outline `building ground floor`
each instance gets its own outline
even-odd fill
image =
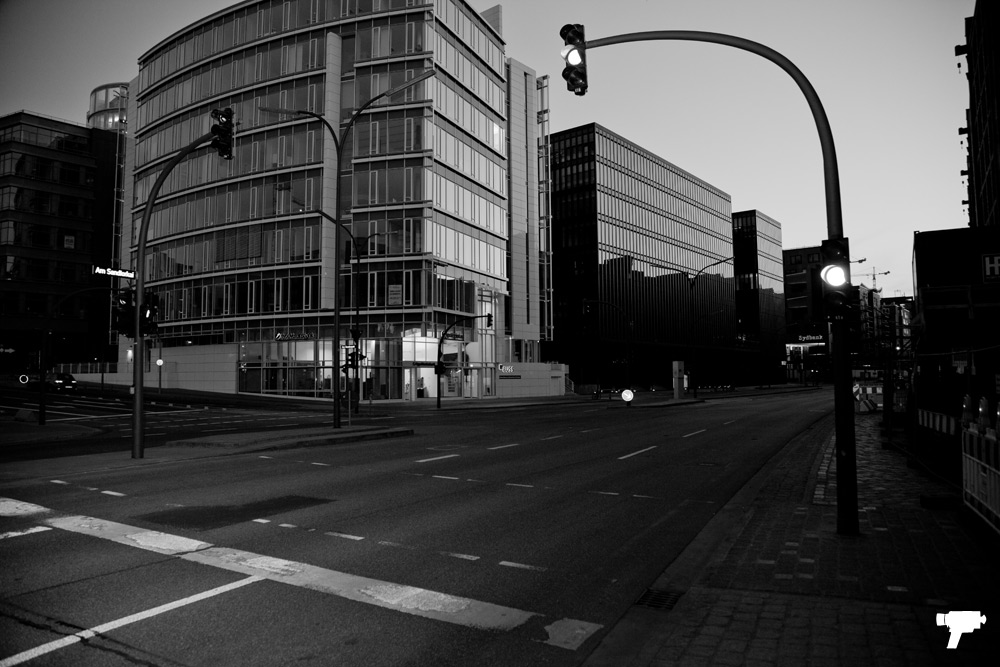
[[[365,401],[452,398],[477,398],[561,395],[566,392],[567,367],[560,364],[536,363],[499,363],[476,342],[445,340],[441,346],[445,370],[439,378],[434,369],[439,340],[415,336],[406,338],[360,341],[363,356],[356,368],[344,366],[354,342],[348,338],[336,363],[334,359],[332,339],[297,340],[160,347],[153,340],[145,346],[143,381],[144,387],[229,393],[260,394],[282,397],[332,399],[337,393]],[[99,364],[65,364],[59,370],[73,373],[79,380],[131,385],[133,381],[133,343],[123,338],[118,363],[102,369]]]

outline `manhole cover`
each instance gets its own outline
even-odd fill
[[[650,588],[646,590],[635,603],[635,605],[660,610],[668,610],[672,609],[684,592]]]
[[[241,505],[223,505],[189,506],[160,511],[137,517],[142,520],[157,524],[200,531],[218,528],[272,515],[333,502],[332,500],[299,496],[284,496]]]

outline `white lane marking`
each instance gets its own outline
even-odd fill
[[[475,561],[480,559],[480,557],[472,555],[441,551],[443,552],[438,552],[442,555],[471,561]]]
[[[102,494],[118,497],[125,497],[126,494],[113,491],[108,491],[104,490],[106,491],[101,491]]]
[[[265,524],[270,523],[270,520],[264,519],[254,519],[251,521],[258,523]]]
[[[23,530],[0,533],[0,539],[4,539],[23,536],[40,532],[51,530],[51,528],[46,526],[36,526]]]
[[[537,571],[545,571],[548,569],[544,567],[506,561],[501,561],[498,565],[509,567],[528,570]]]
[[[595,632],[600,629],[602,625],[577,620],[564,618],[544,627],[550,637],[544,643],[571,650],[576,650]]]
[[[70,483],[66,481],[60,480],[50,480],[50,482],[54,484],[65,485],[70,485]]]
[[[8,498],[0,498],[0,516],[26,516],[34,514],[47,513],[51,511],[47,508],[29,503]]]
[[[297,526],[293,524],[281,523],[283,524],[278,524],[279,527],[286,528],[296,528]]]
[[[506,483],[506,486],[509,486],[525,488],[534,488],[534,485],[523,484],[515,483]]]
[[[209,432],[213,432],[230,431],[237,430],[236,427],[229,427],[225,428],[205,429],[201,431],[206,433]]]
[[[264,577],[255,575],[178,600],[90,628],[20,653],[0,661],[0,667],[13,667],[57,650],[114,630],[133,623],[147,619],[184,606],[240,588],[249,584],[264,580]]]
[[[651,450],[656,448],[658,446],[652,446],[626,455],[617,458],[620,460],[626,459]]]
[[[561,435],[556,435],[544,438],[542,438],[543,441],[550,440],[551,440],[564,437],[564,434],[559,434]]]
[[[46,519],[46,524],[73,532],[81,533],[215,567],[248,575],[247,584],[263,578],[409,614],[483,630],[511,630],[543,615],[514,608],[404,585],[379,580],[239,550],[217,547],[207,543],[85,516],[65,516]],[[53,511],[47,508],[7,498],[0,498],[0,517],[5,512],[18,512],[9,516]],[[537,567],[503,561],[501,565],[545,570]],[[582,624],[587,622],[562,619],[553,625]],[[167,609],[165,605],[155,609],[156,613]],[[243,585],[237,582],[228,586],[233,588]],[[98,633],[109,625],[93,629]],[[593,626],[592,633],[603,626]],[[570,645],[552,644],[566,648]]]
[[[733,423],[737,420],[729,420],[731,421],[723,422],[723,425],[728,425]]]
[[[260,456],[258,456],[258,458],[263,459],[273,459],[274,457],[262,455]]]
[[[433,475],[431,476],[434,478],[441,479],[454,480],[458,480],[461,478],[451,476]]]
[[[183,555],[183,559],[246,574],[257,574],[271,580],[331,594],[344,598],[413,615],[484,630],[512,630],[539,614],[415,587],[392,583],[295,562],[261,556],[248,552],[225,548],[213,548]]]
[[[488,447],[485,449],[489,450],[497,450],[511,447],[520,446],[520,443],[513,443],[515,444],[501,445],[502,446]]]
[[[702,429],[682,436],[684,438],[686,438],[706,431],[708,429]]]
[[[332,464],[317,462],[312,462],[311,465],[318,466],[330,467],[331,465]]]
[[[595,491],[591,491],[590,493],[594,494],[603,495],[616,496],[621,495],[617,492]]]
[[[356,541],[364,540],[365,538],[361,536],[358,536],[336,532],[327,532],[323,533],[329,536],[333,536]]]
[[[458,454],[451,454],[442,456],[425,459],[414,461],[417,463],[421,463],[434,461],[451,458],[461,456]]]
[[[46,519],[44,523],[53,527],[81,534],[87,534],[123,544],[167,555],[174,555],[211,547],[210,544],[187,538],[155,531],[151,531],[114,522],[83,516],[63,516]]]

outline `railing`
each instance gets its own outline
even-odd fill
[[[76,375],[100,374],[103,372],[107,374],[116,374],[118,365],[117,362],[107,362],[103,363],[95,362],[87,362],[89,363],[57,364],[54,371]]]

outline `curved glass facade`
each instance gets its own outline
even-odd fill
[[[238,344],[238,390],[328,398],[337,384],[345,352],[332,350],[333,308],[341,308],[341,341],[351,341],[351,329],[360,331],[364,398],[412,398],[436,395],[437,338],[456,318],[498,312],[507,288],[507,165],[503,41],[463,0],[263,0],[238,4],[177,33],[141,57],[134,101],[133,181],[127,194],[133,231],[127,249],[134,255],[141,218],[153,183],[174,153],[210,131],[212,109],[232,107],[236,126],[232,160],[223,160],[207,144],[190,154],[167,176],[152,209],[145,263],[147,284],[160,295],[159,336],[163,347]],[[494,381],[496,340],[481,318],[454,327],[444,355],[455,367],[444,384],[445,395],[477,396],[486,393]],[[261,111],[264,106],[320,113],[341,133],[357,107],[431,68],[438,75],[379,101],[357,118],[345,143],[341,166],[328,131],[317,118]],[[334,247],[334,228],[319,212],[338,215],[345,228],[340,249]]]
[[[87,116],[87,126],[91,128],[118,131],[123,131],[127,128],[126,114],[129,84],[125,82],[107,84],[95,88],[90,95],[90,101]]]
[[[737,351],[731,208],[729,195],[599,125],[591,124],[552,135],[554,280],[556,336],[559,360],[569,363],[575,384],[670,386],[672,361],[681,360],[700,369],[700,384],[723,381]]]

